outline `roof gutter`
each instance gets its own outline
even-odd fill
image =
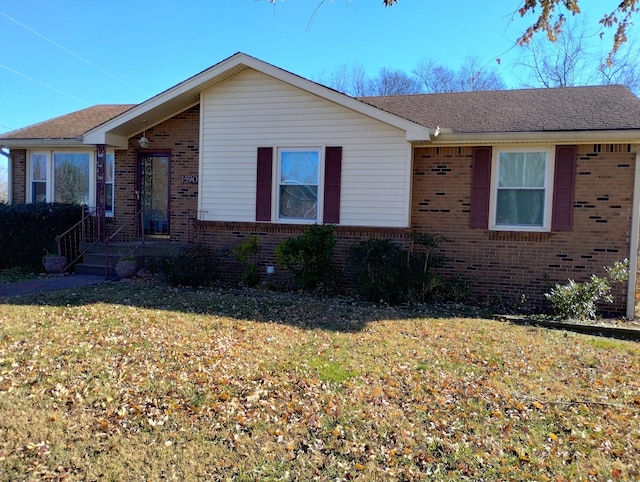
[[[640,143],[640,129],[624,130],[581,131],[525,132],[489,133],[452,133],[450,129],[442,129],[437,138],[432,135],[430,139],[414,140],[414,144],[428,144],[442,146],[483,145],[514,144],[536,144],[577,143],[581,144],[590,143],[600,143],[609,144],[613,143],[632,144]]]
[[[36,147],[81,147],[85,145],[82,141],[82,138],[64,139],[48,139],[0,139],[0,146],[11,148],[24,149]]]

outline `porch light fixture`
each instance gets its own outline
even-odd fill
[[[149,139],[146,136],[146,126],[143,130],[143,135],[139,140],[138,138],[138,143],[141,148],[145,148],[149,147],[150,143]],[[143,123],[144,125],[144,120]]]

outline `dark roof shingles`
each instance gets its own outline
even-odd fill
[[[108,104],[94,106],[64,115],[36,124],[12,131],[4,134],[0,134],[0,140],[5,139],[17,140],[20,139],[73,139],[117,116],[134,106],[131,104]]]
[[[427,127],[451,128],[454,133],[542,132],[551,131],[612,130],[629,129],[640,129],[640,100],[627,87],[614,85],[610,86],[579,87],[448,93],[358,98],[362,101]]]

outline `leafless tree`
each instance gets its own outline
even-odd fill
[[[357,97],[367,96],[388,95],[398,95],[411,94],[423,92],[422,86],[420,80],[412,76],[401,70],[396,70],[385,68],[380,69],[378,76],[372,78],[368,78],[364,67],[360,64],[354,64],[350,66],[343,64],[334,69],[328,76],[320,76],[317,81],[346,94]]]
[[[516,70],[519,71],[522,84],[528,87],[558,87],[588,85],[619,84],[625,85],[636,93],[640,92],[640,68],[635,60],[639,53],[633,42],[628,42],[619,48],[613,57],[610,53],[604,54],[594,51],[593,40],[598,40],[598,34],[589,34],[585,22],[567,21],[563,30],[559,32],[555,42],[548,42],[541,38],[536,38],[524,47],[524,54],[521,60],[516,63]]]
[[[591,84],[595,83],[594,70],[589,67],[589,61],[595,61],[588,52],[586,45],[587,34],[585,24],[572,23],[559,33],[555,42],[549,42],[541,38],[536,38],[524,46],[522,59],[516,63],[516,69],[523,73],[523,83],[529,87],[560,87]]]
[[[608,64],[604,58],[598,65],[599,84],[618,84],[627,86],[633,92],[637,95],[640,95],[640,66],[637,61],[640,51],[634,42],[629,42],[621,46]]]
[[[399,95],[414,94],[423,92],[422,86],[420,80],[415,77],[409,75],[405,72],[401,70],[394,70],[383,68],[380,70],[377,78],[373,79],[372,84],[374,95]]]
[[[445,92],[457,92],[504,89],[505,85],[500,76],[495,70],[485,65],[483,66],[477,57],[467,57],[465,62],[457,71],[445,66],[441,65],[430,59],[422,60],[414,70],[414,74],[422,80],[425,90],[430,93]]]
[[[373,89],[371,84],[371,80],[367,78],[365,69],[362,64],[356,63],[351,65],[343,64],[338,66],[327,76],[320,75],[317,81],[341,92],[355,97],[372,95]]]

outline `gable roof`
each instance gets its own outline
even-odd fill
[[[43,141],[63,143],[76,142],[81,143],[82,135],[90,130],[130,109],[134,104],[110,104],[106,105],[98,105],[77,111],[0,135],[0,141],[11,141],[12,146],[23,142],[33,145],[35,141]]]
[[[418,143],[457,144],[461,143],[582,141],[640,143],[640,100],[624,86],[604,86],[447,93],[353,98],[242,53],[238,53],[140,104],[98,105],[0,135],[0,144],[10,146],[106,144],[126,149],[129,138],[199,103],[201,93],[247,69],[252,69],[287,83],[332,102],[405,131],[407,140]],[[441,133],[436,139],[435,130]]]
[[[414,140],[428,138],[430,133],[434,130],[403,117],[377,108],[354,98],[242,53],[237,53],[230,57],[140,104],[119,116],[89,131],[84,137],[84,142],[88,144],[108,144],[121,147],[128,147],[128,138],[142,131],[144,126],[148,128],[169,118],[199,103],[201,93],[225,81],[247,69],[252,69],[327,100],[397,128],[405,131],[407,140]]]

